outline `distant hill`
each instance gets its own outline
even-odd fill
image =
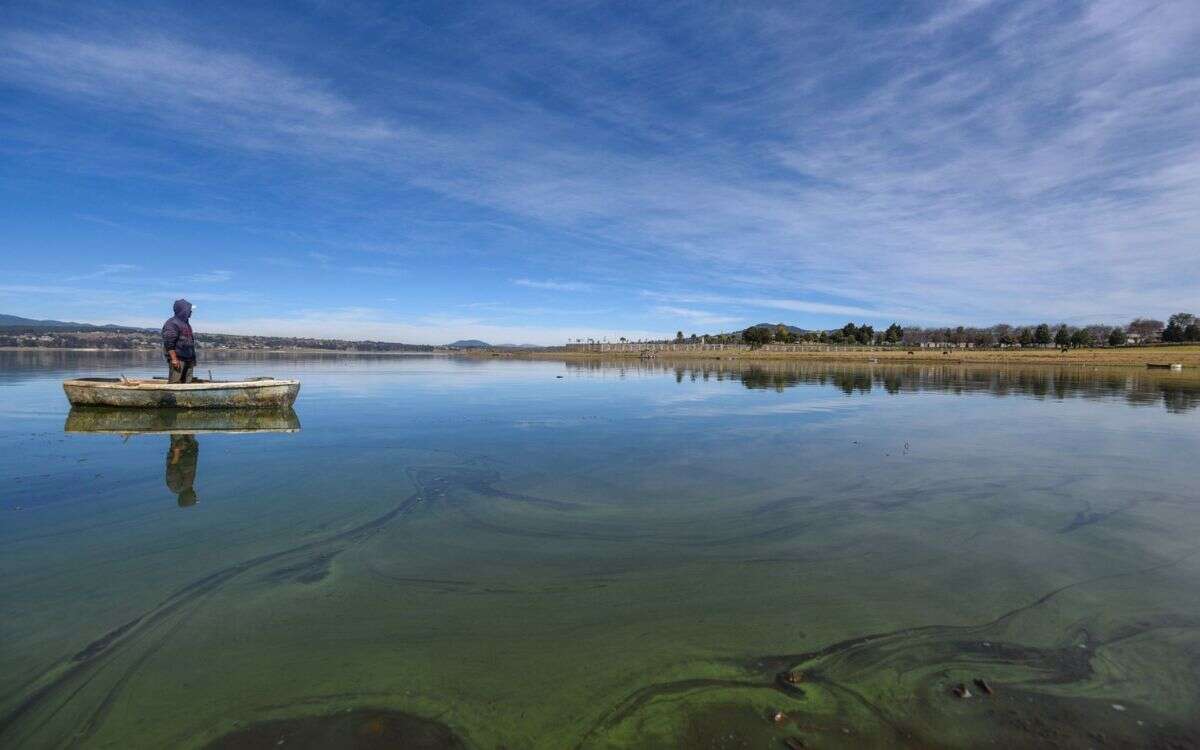
[[[791,333],[797,335],[805,334],[812,332],[809,330],[790,325],[785,325],[785,328]],[[769,328],[773,330],[777,328],[780,324],[776,323],[758,323],[750,327],[753,328]]]
[[[775,331],[781,323],[757,323],[746,328],[717,334],[719,336],[724,335],[726,336],[731,335],[735,337],[740,337],[743,331],[755,328],[767,328]],[[797,337],[818,332],[811,329],[805,329],[795,326],[786,324],[782,324],[790,333]]]
[[[39,320],[10,315],[0,315],[0,348],[96,349],[111,350],[161,350],[161,335],[158,329],[86,324],[53,320]],[[342,352],[432,352],[436,347],[395,342],[368,341],[351,341],[336,339],[225,334],[201,331],[195,336],[201,350],[252,350],[275,351],[311,350]]]
[[[13,315],[4,314],[0,314],[0,326],[5,327],[48,328],[60,328],[67,327],[78,328],[85,324],[52,320],[36,320]]]
[[[53,320],[40,320],[5,314],[0,314],[0,328],[41,329],[49,330],[90,331],[102,330],[107,331],[139,331],[144,329],[109,324],[99,325]]]
[[[458,340],[447,345],[448,348],[491,348],[491,345],[481,340]]]

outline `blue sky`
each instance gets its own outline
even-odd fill
[[[1116,322],[1200,306],[1200,3],[1184,1],[853,3],[373,3],[13,3],[0,24],[0,311],[33,317],[159,325],[178,295],[196,301],[198,330],[371,338],[436,343],[467,337],[513,343],[730,330],[766,320],[829,328],[851,319],[881,324]]]

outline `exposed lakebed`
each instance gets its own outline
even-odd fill
[[[789,737],[808,746],[1145,745],[1200,745],[1200,378],[1129,370],[804,364],[502,362],[419,357],[232,356],[203,363],[219,378],[272,374],[305,382],[295,413],[224,432],[210,419],[187,440],[143,419],[135,431],[97,416],[69,419],[59,380],[79,374],[154,375],[158,360],[130,354],[3,352],[0,356],[0,744],[8,746],[284,747],[782,747]]]

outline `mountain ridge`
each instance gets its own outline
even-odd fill
[[[41,320],[6,314],[0,314],[0,328],[18,328],[56,330],[92,331],[96,330],[115,331],[143,331],[148,329],[112,324],[91,324],[47,319]]]

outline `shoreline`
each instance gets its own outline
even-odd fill
[[[197,350],[202,354],[236,353],[287,354],[291,353],[306,354],[365,355],[374,356],[449,356],[455,353],[443,350],[413,351],[371,351],[312,349],[266,349],[254,348],[248,349],[227,348],[214,350]],[[101,353],[131,353],[162,354],[156,349],[117,349],[93,347],[6,347],[0,346],[0,352],[12,351],[17,352],[78,352]]]
[[[1064,353],[1056,349],[1044,350],[873,350],[782,352],[746,351],[725,352],[707,351],[683,351],[662,353],[645,360],[704,360],[728,362],[835,362],[900,365],[910,363],[924,364],[1042,365],[1065,366],[1094,366],[1144,368],[1149,364],[1161,365],[1179,363],[1187,370],[1200,368],[1200,345],[1180,345],[1099,349],[1074,349]],[[458,355],[475,357],[561,361],[644,361],[638,352],[527,351],[523,352],[474,350]]]
[[[1185,370],[1200,369],[1200,345],[1176,345],[1116,348],[1074,349],[1064,352],[1054,349],[1021,350],[919,349],[777,352],[757,350],[743,351],[686,351],[664,352],[646,360],[701,360],[731,362],[832,362],[900,365],[907,364],[1051,365],[1056,366],[1094,366],[1144,368],[1149,364],[1182,364]],[[278,355],[293,354],[339,356],[392,357],[431,356],[548,361],[644,361],[639,352],[588,352],[557,350],[497,349],[406,351],[368,351],[313,349],[236,349],[201,350],[201,355],[246,354]],[[0,347],[0,352],[78,352],[124,354],[158,354],[157,350],[65,347]]]

